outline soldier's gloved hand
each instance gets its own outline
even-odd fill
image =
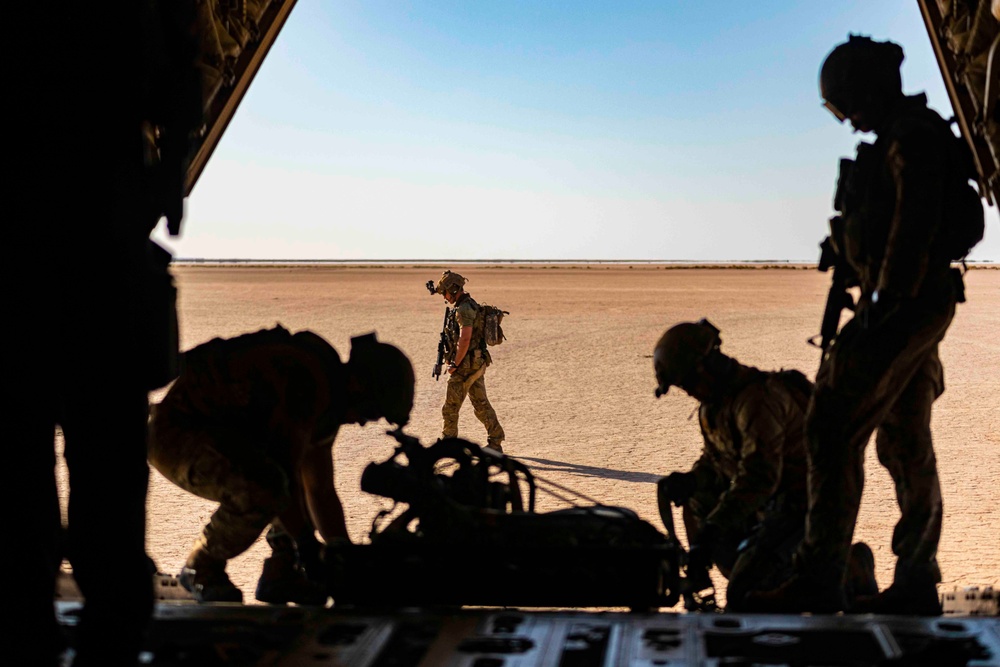
[[[688,558],[688,569],[689,575],[699,572],[707,572],[713,565],[712,555],[718,546],[721,536],[721,531],[713,524],[705,524],[703,529],[691,545]]]
[[[666,497],[678,506],[682,505],[695,493],[696,487],[694,474],[690,472],[673,472],[660,480],[658,484],[658,493]]]
[[[323,546],[316,537],[314,532],[310,530],[296,539],[296,546],[298,557],[298,565],[304,572],[307,578],[313,581],[321,582],[325,576],[325,570],[323,552]]]
[[[336,591],[338,582],[342,581],[347,565],[347,549],[352,546],[352,542],[347,538],[336,538],[331,540],[325,545],[324,552],[324,563],[326,568],[327,578],[326,582],[332,591]]]

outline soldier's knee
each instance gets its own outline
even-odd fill
[[[290,485],[287,474],[276,466],[257,470],[253,477],[228,489],[227,504],[239,513],[248,514],[258,514],[269,519],[282,512],[290,506],[293,500]]]
[[[253,523],[266,523],[287,509],[291,504],[291,495],[286,491],[264,488],[248,494],[233,494],[226,498],[224,505],[228,510],[229,514],[238,516],[249,520]]]
[[[255,494],[249,499],[252,504],[270,518],[276,516],[291,506],[292,498],[290,491],[287,484],[281,485],[277,485],[269,487],[261,487],[261,491],[257,494]]]

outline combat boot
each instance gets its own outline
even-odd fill
[[[499,439],[489,438],[486,447],[497,452],[502,454],[504,450]]]
[[[296,566],[295,560],[284,554],[275,554],[264,561],[263,570],[255,591],[255,597],[258,601],[270,604],[284,604],[293,603],[298,605],[321,606],[326,605],[328,594],[322,586],[308,579],[302,569]]]
[[[852,606],[851,612],[896,615],[940,616],[943,612],[941,602],[937,589],[937,583],[941,578],[939,568],[935,560],[928,563],[915,564],[905,561],[898,561],[895,570],[894,583],[881,593],[859,597]]]
[[[857,542],[851,546],[848,555],[847,570],[844,587],[845,598],[848,604],[849,609],[853,610],[853,604],[857,599],[878,595],[879,589],[875,574],[875,564],[874,555],[870,547],[865,542]]]
[[[929,582],[918,583],[914,582],[908,583],[895,582],[885,590],[874,595],[860,596],[855,600],[851,608],[851,613],[865,614],[864,613],[892,615],[939,616],[943,614],[942,605],[937,590],[936,584]]]
[[[231,581],[225,571],[226,561],[220,561],[199,550],[189,557],[178,578],[180,584],[199,602],[222,602],[243,603],[243,594]]]

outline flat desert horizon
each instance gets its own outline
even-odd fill
[[[452,266],[469,279],[466,289],[478,300],[510,311],[503,324],[508,341],[491,349],[494,361],[486,376],[487,391],[506,432],[505,452],[528,465],[537,476],[572,489],[599,503],[628,507],[662,531],[655,500],[656,480],[674,470],[688,470],[702,450],[694,400],[678,390],[656,400],[651,354],[658,336],[672,324],[706,317],[721,329],[722,350],[745,364],[768,370],[797,368],[813,379],[820,352],[805,341],[818,332],[830,277],[811,266],[690,268],[649,264],[501,265],[457,262]],[[398,345],[411,359],[417,375],[415,405],[407,431],[429,445],[439,436],[446,382],[431,378],[444,306],[442,298],[430,296],[423,285],[448,267],[434,261],[410,265],[176,265],[173,270],[178,288],[182,350],[216,337],[227,337],[281,324],[293,331],[309,329],[327,338],[346,361],[350,337],[375,330],[380,340]],[[941,348],[947,390],[935,404],[932,426],[944,501],[944,523],[939,555],[944,589],[972,585],[1000,587],[1000,419],[997,408],[1000,385],[1000,269],[982,267],[966,273],[968,303],[961,304]],[[335,479],[353,542],[365,542],[377,512],[392,502],[360,491],[361,470],[370,462],[385,460],[395,448],[385,423],[343,426],[334,447]],[[161,572],[176,574],[216,504],[185,493],[152,470],[148,507],[148,550]],[[875,554],[879,587],[889,586],[895,561],[889,542],[899,513],[889,473],[878,463],[873,442],[866,451],[866,484],[854,539],[868,542]],[[228,572],[250,603],[267,547],[262,536],[248,552],[230,562]],[[459,435],[484,445],[486,433],[468,404],[462,410]],[[563,501],[540,492],[537,509],[544,512],[567,506]],[[68,482],[64,465],[59,463],[60,495],[65,504]],[[150,397],[155,404],[165,394],[163,389]]]

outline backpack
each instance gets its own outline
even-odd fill
[[[792,369],[782,369],[775,373],[782,383],[789,391],[798,404],[805,410],[809,402],[815,387],[813,383],[800,371]]]
[[[504,315],[509,314],[509,312],[491,305],[483,304],[481,306],[483,318],[483,334],[485,342],[489,346],[499,345],[505,340],[505,336],[501,326]]]
[[[939,232],[937,241],[944,255],[953,261],[962,261],[983,238],[985,229],[984,209],[980,192],[969,182],[980,180],[975,160],[970,146],[964,138],[953,133],[949,121],[944,121],[937,113],[925,108],[923,111],[945,135],[950,171],[945,193],[945,216],[943,228]]]
[[[975,245],[983,239],[985,228],[984,210],[980,194],[966,179],[953,186],[948,195],[948,214],[946,220],[946,228],[942,230],[944,251],[951,261],[963,261]]]
[[[882,146],[883,157],[888,143],[915,132],[923,133],[928,131],[939,134],[944,148],[947,174],[944,195],[944,219],[935,239],[934,250],[951,261],[963,261],[969,253],[983,238],[985,225],[983,205],[979,191],[969,181],[979,181],[979,176],[975,159],[969,144],[963,137],[955,135],[950,126],[952,121],[946,121],[935,111],[925,106],[926,97],[916,96],[912,107],[896,120],[888,132],[878,138],[874,146]],[[914,141],[928,141],[928,136],[914,136]]]

